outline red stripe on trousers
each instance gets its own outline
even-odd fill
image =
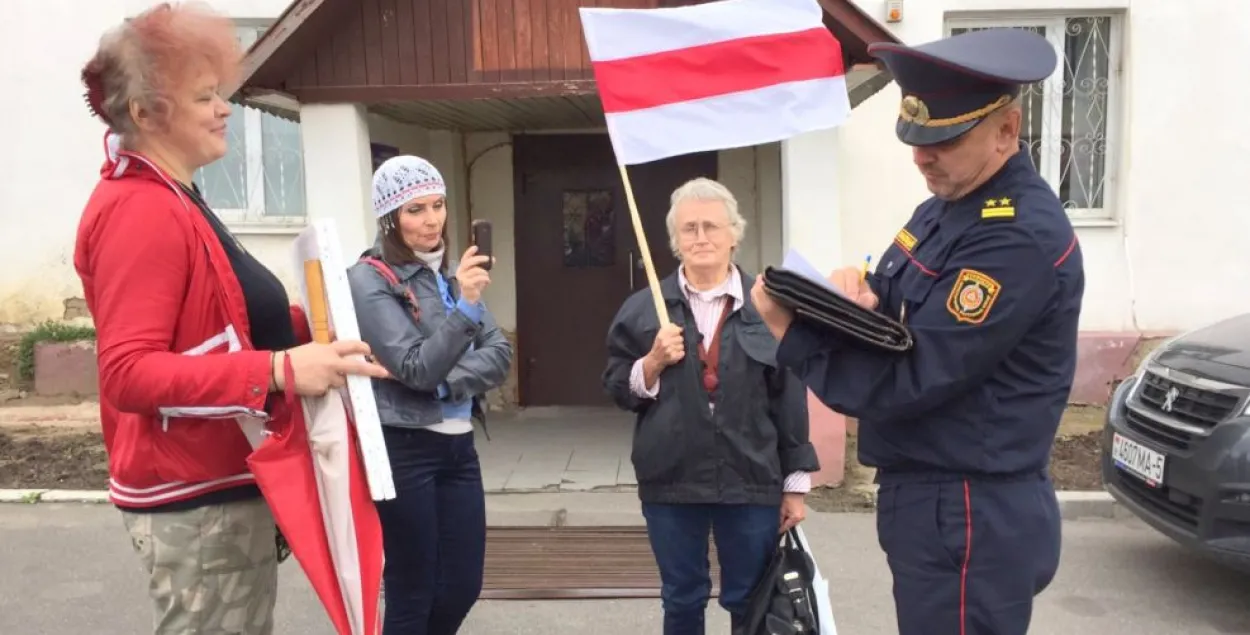
[[[593,67],[599,94],[605,113],[619,113],[762,88],[783,83],[844,76],[840,44],[824,26],[801,31],[744,38],[651,54],[594,63]]]
[[[972,515],[969,482],[965,479],[963,483],[964,489],[965,517],[965,553],[961,570],[960,593],[960,635],[966,635],[967,578],[971,554],[972,532]]]

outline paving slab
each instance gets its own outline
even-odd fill
[[[15,428],[38,427],[99,430],[99,405],[95,402],[88,401],[75,404],[61,405],[7,405],[0,408],[0,428]]]
[[[612,408],[552,407],[527,409],[516,413],[493,414],[488,421],[490,439],[479,429],[476,441],[483,472],[484,486],[488,491],[517,492],[570,491],[575,492],[634,487],[632,466],[629,461],[633,425],[631,415]]]
[[[596,492],[592,493],[561,493],[489,494],[487,498],[488,522],[513,525],[526,525],[531,519],[546,518],[546,524],[558,524],[572,526],[638,526],[644,524],[640,503],[635,493]]]
[[[561,491],[591,491],[603,488],[613,488],[619,485],[619,478],[621,458],[612,448],[598,448],[587,445],[574,449],[568,465],[562,478]]]

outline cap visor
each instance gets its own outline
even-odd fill
[[[935,127],[926,127],[898,119],[896,125],[896,133],[899,139],[904,143],[911,146],[928,146],[940,144],[957,138],[973,128],[984,119],[979,119],[949,126]]]

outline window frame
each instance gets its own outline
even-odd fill
[[[944,37],[957,28],[1045,27],[1046,38],[1055,49],[1060,60],[1051,76],[1043,81],[1044,102],[1041,146],[1039,150],[1042,165],[1037,166],[1039,172],[1057,194],[1062,184],[1062,167],[1061,132],[1050,133],[1062,129],[1064,75],[1066,66],[1064,37],[1068,19],[1091,18],[1107,18],[1109,22],[1108,63],[1104,181],[1102,186],[1103,204],[1101,208],[1065,208],[1068,216],[1075,224],[1092,225],[1115,224],[1119,216],[1119,192],[1122,141],[1123,109],[1122,105],[1124,33],[1122,12],[1108,9],[1076,11],[999,11],[988,13],[947,15],[943,28]]]
[[[263,132],[263,118],[268,114],[258,109],[232,103],[231,109],[242,109],[244,136],[244,175],[247,206],[243,208],[213,207],[214,211],[227,225],[244,233],[286,233],[299,231],[307,225],[307,209],[300,215],[265,215],[266,187]],[[246,19],[234,19],[235,29],[239,35],[243,50],[248,50],[274,22],[270,20]],[[301,165],[303,153],[301,146]]]

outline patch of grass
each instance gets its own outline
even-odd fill
[[[93,327],[77,326],[51,321],[47,321],[40,324],[24,335],[20,341],[18,351],[18,375],[24,381],[34,381],[35,367],[34,353],[36,344],[43,342],[72,342],[96,339],[96,332]]]

